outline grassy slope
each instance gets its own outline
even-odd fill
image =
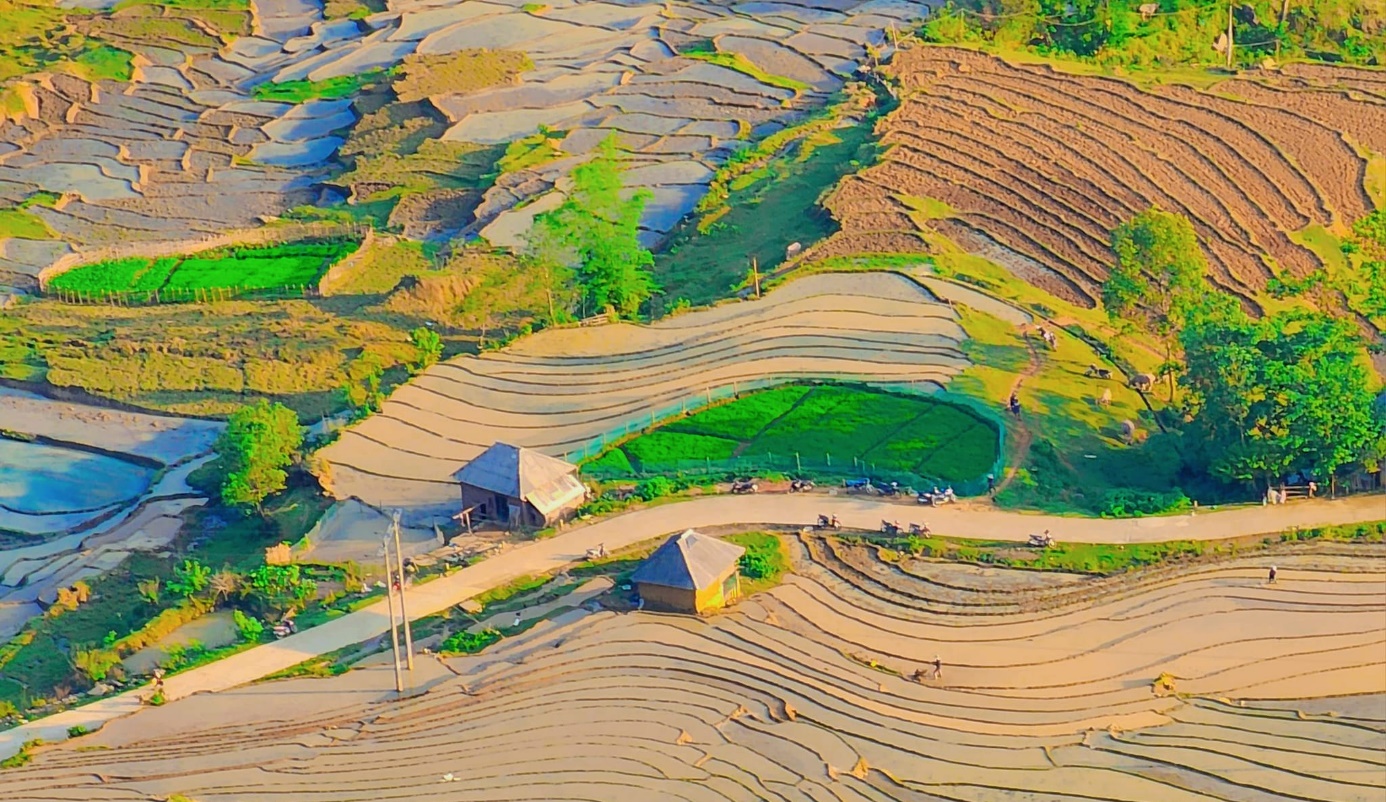
[[[767,273],[783,260],[787,246],[798,241],[806,247],[837,229],[827,212],[818,205],[819,198],[841,178],[869,160],[874,152],[870,123],[835,130],[815,137],[807,148],[800,145],[733,183],[726,212],[709,225],[693,218],[675,229],[666,247],[656,255],[655,274],[669,303],[680,297],[702,305],[727,296],[743,282],[755,258],[762,273]]]

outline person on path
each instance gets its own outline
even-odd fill
[[[1277,569],[1274,565],[1270,567],[1268,575],[1268,583],[1273,585],[1276,581],[1277,573]]]
[[[995,489],[996,481],[994,473],[989,473],[986,478],[987,484],[987,489],[989,494],[994,493]]]
[[[941,679],[941,661],[940,656],[936,655],[933,662],[933,674],[932,678],[936,680]]]
[[[522,613],[518,610],[515,615],[515,618],[513,626],[516,627],[520,626],[522,619]]]

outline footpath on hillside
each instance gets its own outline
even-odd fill
[[[1071,518],[1000,511],[989,507],[932,508],[868,497],[815,494],[766,495],[719,495],[635,510],[523,545],[429,583],[408,589],[406,599],[411,620],[432,615],[521,576],[553,572],[584,557],[587,550],[602,545],[612,551],[688,528],[707,528],[738,525],[810,525],[819,514],[836,514],[847,529],[878,530],[883,520],[927,522],[937,535],[1021,541],[1046,528],[1060,541],[1090,543],[1144,543],[1174,540],[1210,540],[1323,526],[1355,524],[1386,519],[1386,495],[1376,494],[1269,507],[1253,506],[1172,516],[1131,519]],[[164,680],[165,696],[170,702],[197,693],[220,691],[248,683],[310,659],[379,636],[390,628],[387,602],[382,602],[273,643],[265,644]],[[113,719],[139,711],[146,689],[137,689],[0,732],[0,759],[16,753],[26,741],[63,741],[72,727],[94,730]]]

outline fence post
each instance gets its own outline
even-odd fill
[[[797,472],[802,472],[802,467],[799,453],[795,451],[796,469]]]
[[[825,452],[825,457],[826,463],[829,468],[831,467],[831,456],[830,452]]]

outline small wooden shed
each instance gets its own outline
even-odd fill
[[[699,614],[721,607],[740,596],[738,562],[745,548],[701,534],[689,529],[665,542],[631,576],[646,607],[653,610]]]
[[[497,442],[453,474],[453,479],[459,483],[463,510],[473,510],[474,516],[500,522],[509,526],[544,527],[571,516],[585,499],[586,489],[576,476],[577,466],[533,450]]]

